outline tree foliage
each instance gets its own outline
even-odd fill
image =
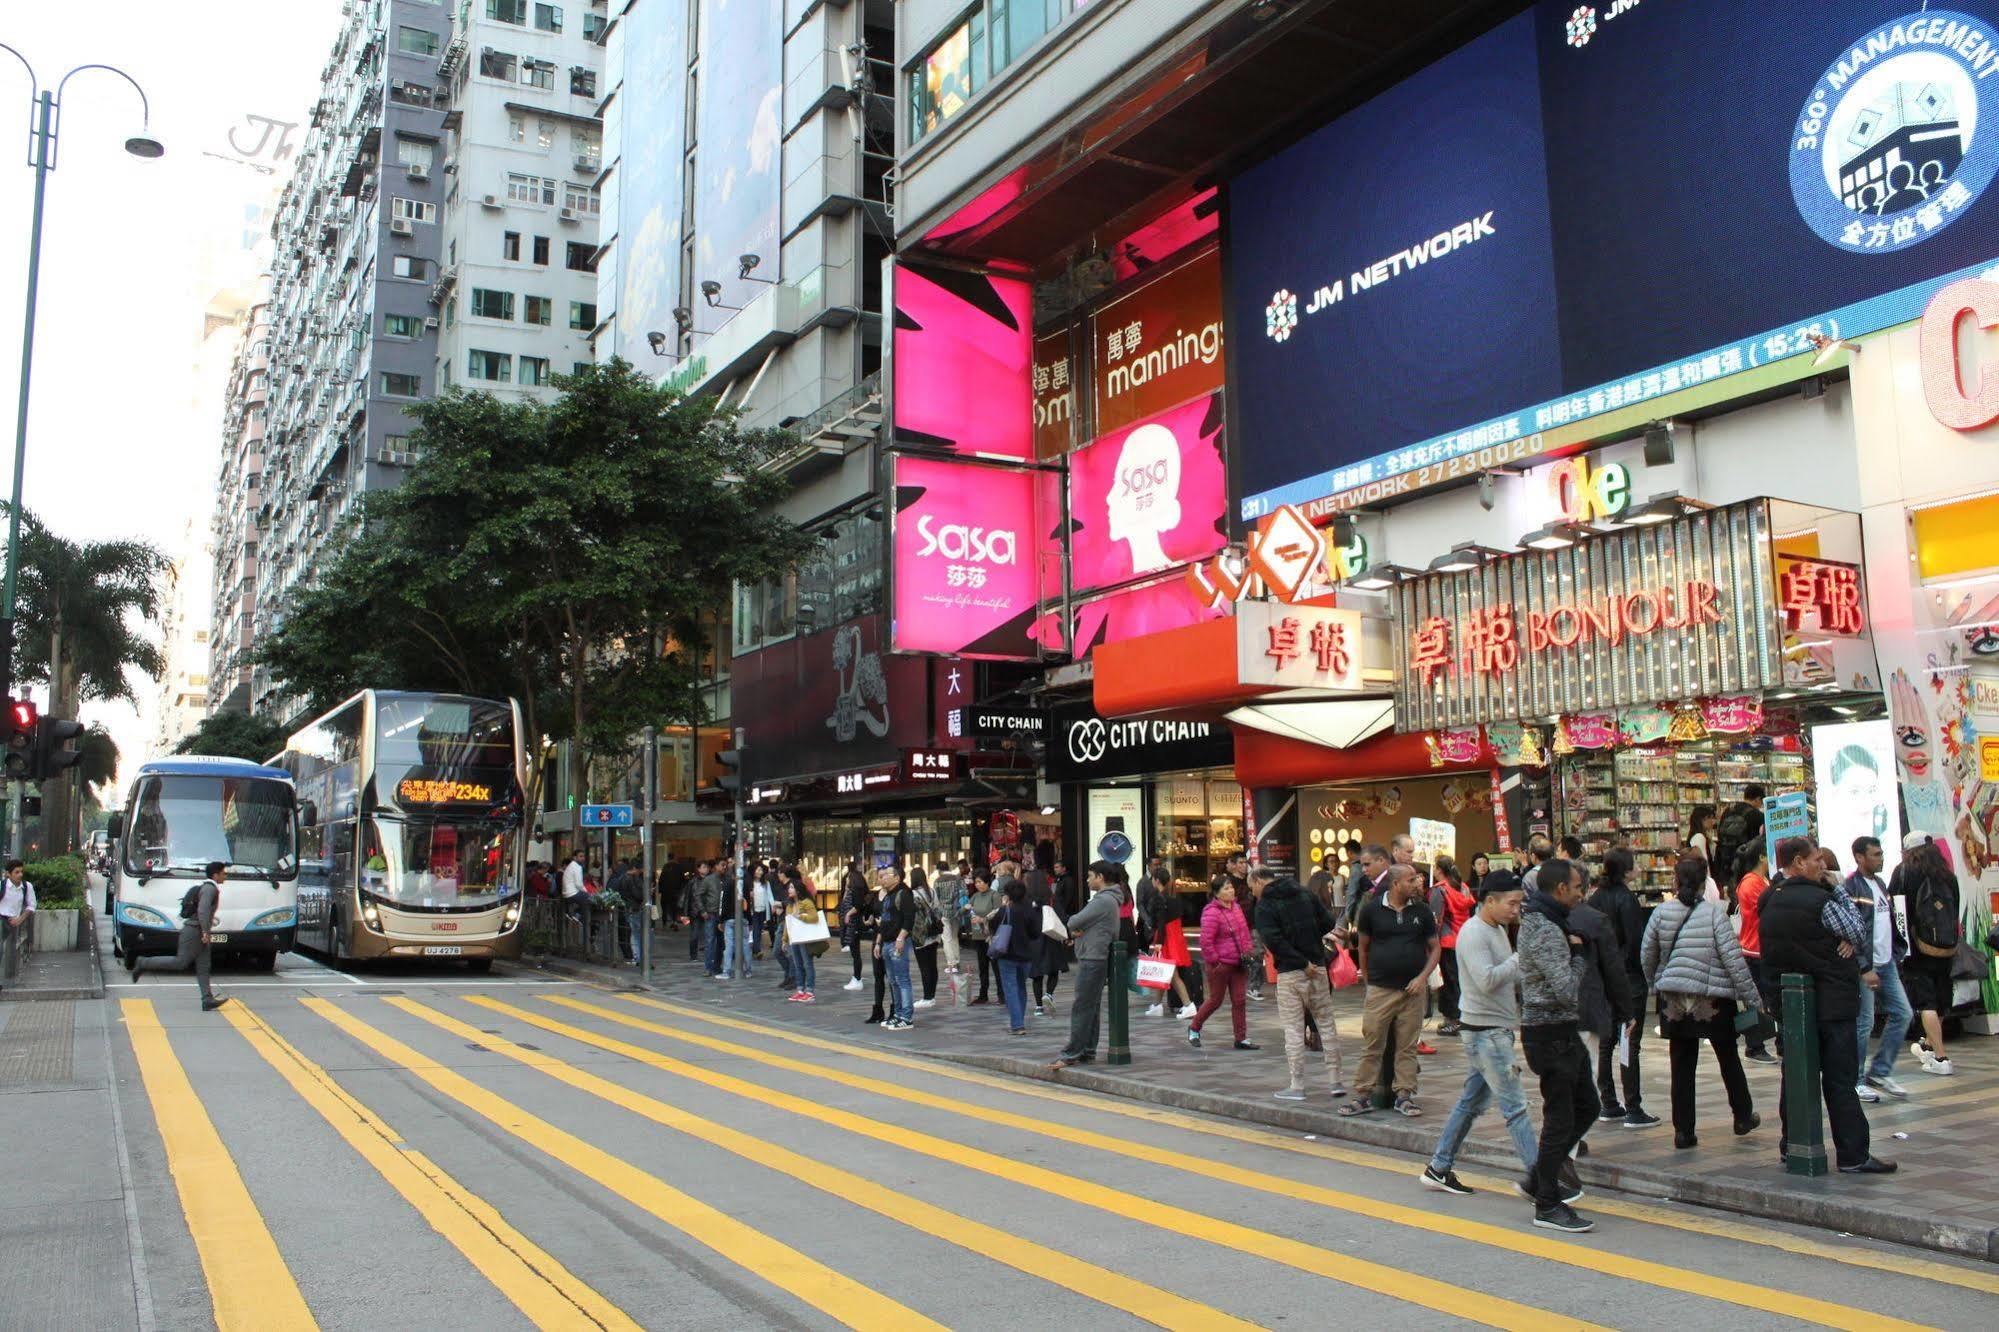
[[[363,532],[292,606],[258,654],[283,687],[313,705],[330,705],[360,687],[442,689],[521,699],[530,735],[576,739],[573,774],[580,790],[585,751],[622,748],[645,723],[695,722],[702,621],[726,601],[733,581],[770,577],[796,565],[812,548],[811,539],[771,511],[786,485],[762,465],[796,442],[783,432],[748,430],[710,398],[682,398],[620,360],[555,378],[560,395],[552,401],[510,401],[458,389],[412,408],[415,461],[398,487],[363,497]]]
[[[271,719],[243,713],[220,713],[206,717],[174,749],[175,754],[231,757],[262,763],[285,747],[288,736],[283,726]]]

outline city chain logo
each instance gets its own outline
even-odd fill
[[[1065,744],[1070,760],[1079,765],[1102,761],[1110,752],[1145,744],[1163,744],[1201,739],[1211,733],[1210,723],[1157,720],[1107,722],[1101,718],[1089,717],[1069,723]]]
[[[1840,54],[1811,89],[1796,123],[1789,163],[1793,198],[1805,222],[1826,242],[1850,253],[1889,253],[1913,246],[1955,221],[1988,188],[1999,162],[1999,42],[1985,23],[1955,11],[1932,10],[1895,19],[1864,33]]]
[[[1106,725],[1101,719],[1090,718],[1072,724],[1067,739],[1067,748],[1072,761],[1079,763],[1087,763],[1099,761],[1105,757],[1107,750]]]
[[[1298,326],[1298,304],[1296,295],[1285,289],[1279,289],[1273,296],[1266,308],[1266,333],[1272,340],[1280,343],[1287,340]]]

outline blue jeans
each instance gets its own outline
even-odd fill
[[[913,991],[911,977],[912,945],[904,943],[899,950],[893,943],[885,943],[883,957],[891,995],[890,1018],[903,1022],[913,1022]]]
[[[816,981],[816,960],[810,950],[810,945],[790,945],[788,952],[791,962],[792,982],[798,990],[807,993],[814,993]]]
[[[1009,1016],[1010,1029],[1017,1031],[1025,1028],[1027,1002],[1030,982],[1028,961],[1007,958],[994,959],[999,972],[1000,983]]]
[[[1430,1164],[1439,1174],[1450,1170],[1473,1124],[1495,1097],[1523,1166],[1531,1172],[1539,1153],[1537,1140],[1514,1059],[1514,1032],[1503,1027],[1477,1031],[1462,1029],[1459,1036],[1467,1054],[1468,1074],[1460,1099],[1447,1119]]]
[[[752,974],[749,923],[747,918],[739,921],[725,918],[720,922],[724,940],[721,970],[724,975],[735,976],[740,963],[740,976],[747,980]]]
[[[711,916],[703,923],[704,959],[705,970],[712,974],[720,972],[723,938],[722,931],[723,919]]]
[[[1891,1076],[1902,1045],[1905,1041],[1913,1012],[1897,967],[1892,963],[1875,968],[1880,982],[1878,989],[1868,987],[1863,983],[1860,989],[1860,1004],[1856,1022],[1857,1041],[1863,1078],[1886,1078]],[[1886,1024],[1877,1050],[1870,1063],[1867,1048],[1872,1034],[1877,1001],[1886,1014]]]

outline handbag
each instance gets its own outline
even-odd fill
[[[1004,958],[1009,957],[1012,934],[1012,923],[1010,919],[1004,919],[992,935],[989,947],[989,956]]]
[[[1333,958],[1328,968],[1328,978],[1332,988],[1341,989],[1354,985],[1360,978],[1357,966],[1350,955],[1343,949],[1336,949]]]
[[[1041,933],[1066,941],[1070,938],[1068,927],[1051,905],[1045,904],[1041,908]]]
[[[787,942],[793,946],[830,940],[830,931],[823,918],[808,921],[795,916],[786,918]]]
[[[1143,988],[1160,991],[1169,989],[1177,969],[1172,962],[1163,958],[1145,957],[1137,960],[1136,983]]]
[[[1427,980],[1427,988],[1434,991],[1442,989],[1444,983],[1441,964],[1430,970]]]
[[[1759,1009],[1739,1009],[1734,1016],[1734,1029],[1753,1043],[1765,1042],[1775,1036],[1777,1028],[1768,1015]]]

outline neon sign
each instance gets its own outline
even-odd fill
[[[397,802],[405,805],[471,803],[492,803],[494,799],[493,787],[486,784],[441,779],[403,778],[397,786]]]
[[[1616,646],[1629,637],[1723,622],[1719,586],[1712,581],[1697,579],[1685,583],[1639,588],[1628,592],[1561,603],[1519,616],[1511,602],[1499,602],[1471,611],[1454,643],[1452,622],[1435,615],[1415,624],[1409,639],[1409,668],[1427,685],[1454,670],[1482,676],[1511,672],[1521,664],[1522,655],[1572,648],[1594,639]]]
[[[1364,536],[1356,531],[1350,543],[1335,547],[1326,533],[1308,520],[1300,506],[1283,505],[1261,519],[1240,548],[1224,550],[1209,559],[1188,566],[1186,577],[1203,604],[1212,607],[1270,596],[1289,605],[1363,574],[1369,566],[1369,547]]]
[[[1797,633],[1809,627],[1823,633],[1845,636],[1857,636],[1865,631],[1865,618],[1861,606],[1860,568],[1853,564],[1800,557],[1787,557],[1779,579],[1779,606],[1788,632]]]
[[[1558,515],[1570,523],[1585,523],[1613,519],[1623,514],[1631,502],[1631,486],[1628,468],[1615,462],[1592,468],[1587,455],[1578,455],[1551,467],[1548,482]]]
[[[1920,325],[1919,358],[1924,395],[1932,416],[1945,427],[1960,431],[1978,430],[1999,420],[1999,370],[1980,370],[1976,382],[1968,387],[1963,383],[1958,360],[1959,327],[1968,318],[1977,330],[1999,329],[1999,283],[1978,279],[1967,279],[1950,284],[1937,293],[1925,311]]]

